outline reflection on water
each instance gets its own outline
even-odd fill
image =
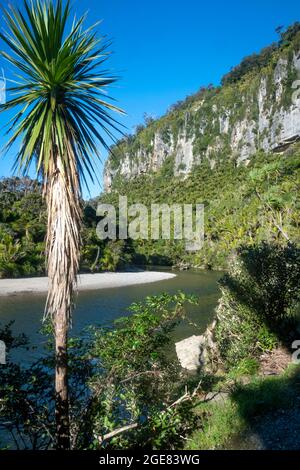
[[[165,292],[173,293],[179,290],[189,293],[194,293],[200,297],[200,302],[198,306],[189,306],[189,318],[199,326],[199,331],[185,322],[180,325],[174,333],[174,340],[179,340],[194,334],[201,334],[211,320],[219,295],[217,281],[222,274],[215,272],[198,272],[188,271],[176,273],[178,277],[150,284],[102,290],[79,292],[73,319],[73,326],[71,334],[76,335],[85,327],[89,325],[104,324],[109,325],[114,319],[127,314],[126,309],[132,303],[140,300],[149,295],[153,295]],[[21,351],[16,352],[13,358],[24,364],[29,363],[41,355],[43,348],[43,336],[38,332],[42,325],[41,321],[43,313],[45,295],[22,294],[8,297],[0,297],[0,322],[4,324],[15,319],[13,330],[16,333],[25,333],[30,339],[30,343],[35,346],[35,350]]]

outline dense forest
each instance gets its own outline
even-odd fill
[[[283,245],[290,241],[299,243],[299,179],[300,145],[296,143],[283,146],[274,151],[257,150],[254,155],[241,164],[226,146],[212,158],[201,157],[201,161],[195,161],[191,171],[183,177],[180,170],[174,166],[174,153],[170,154],[154,172],[150,170],[129,178],[117,172],[113,180],[112,190],[91,201],[82,201],[83,216],[81,270],[86,272],[121,269],[129,265],[159,265],[222,269],[226,268],[229,254],[240,245],[254,245],[264,240],[268,242],[277,241]],[[233,122],[244,114],[253,120],[257,114],[257,106],[253,100],[253,93],[257,93],[261,74],[272,74],[279,58],[285,57],[292,60],[300,40],[299,31],[300,26],[297,22],[286,29],[278,28],[279,41],[264,49],[259,53],[245,58],[222,79],[222,87],[207,87],[173,106],[166,115],[157,120],[146,118],[146,125],[138,128],[135,135],[125,137],[112,147],[108,163],[117,169],[125,153],[129,152],[133,161],[142,149],[148,149],[155,131],[159,130],[166,142],[170,140],[170,128],[177,135],[183,125],[186,133],[197,128],[197,122],[205,117],[207,124],[204,134],[195,134],[194,152],[206,152],[212,142],[212,137],[218,139],[216,128],[212,109],[216,106],[234,106]],[[185,252],[184,242],[172,240],[133,240],[99,241],[95,230],[97,222],[96,210],[98,201],[113,204],[118,207],[118,195],[127,195],[129,203],[143,203],[149,207],[151,203],[203,203],[205,207],[205,244],[201,251],[194,253]],[[45,239],[47,215],[39,183],[26,178],[7,178],[0,181],[0,277],[41,275],[45,273]],[[289,106],[292,88],[288,86],[295,77],[295,70],[291,69],[283,82],[280,103],[276,101],[274,84],[269,83],[274,101],[272,112],[275,116],[278,106]],[[199,103],[204,103],[204,110],[197,111],[193,118],[191,111],[198,108]]]
[[[47,216],[45,203],[43,199],[41,186],[37,181],[26,178],[19,178],[5,178],[0,181],[0,277],[32,276],[45,274],[45,241]],[[82,233],[83,245],[81,263],[81,270],[88,272],[93,272],[99,270],[114,270],[130,262],[131,258],[129,249],[124,250],[125,244],[120,241],[106,243],[99,240],[96,234],[96,201],[82,202],[83,212],[83,228]]]
[[[191,176],[181,182],[169,174],[171,170],[167,161],[158,174],[144,175],[131,181],[118,181],[118,190],[103,197],[103,201],[118,204],[118,194],[127,194],[130,203],[139,202],[150,206],[151,202],[180,203],[205,203],[205,247],[197,253],[189,253],[185,251],[184,243],[177,241],[134,241],[135,261],[147,264],[180,264],[184,262],[191,266],[218,269],[224,268],[230,252],[242,244],[254,245],[263,240],[269,241],[277,240],[284,245],[288,240],[299,242],[299,217],[300,149],[297,145],[280,154],[257,154],[247,166],[237,166],[230,160],[225,160],[214,169],[203,165],[195,168]]]

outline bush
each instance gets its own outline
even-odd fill
[[[222,360],[229,366],[245,358],[258,356],[261,352],[273,349],[280,342],[290,345],[292,341],[299,306],[300,292],[299,288],[300,272],[300,250],[291,244],[285,247],[274,244],[263,243],[257,247],[241,247],[233,257],[230,264],[229,272],[221,279],[220,283],[222,294],[217,310],[218,320],[216,330],[216,338]]]
[[[179,293],[173,297],[167,294],[146,298],[144,302],[133,304],[130,308],[132,315],[118,319],[115,323],[115,328],[102,328],[95,331],[95,340],[92,355],[100,361],[101,368],[91,381],[94,399],[92,420],[93,424],[89,431],[92,435],[102,436],[129,424],[136,423],[137,428],[102,443],[89,439],[88,432],[81,435],[80,447],[97,449],[103,446],[111,448],[149,447],[154,448],[175,448],[183,440],[180,436],[186,433],[190,425],[190,415],[186,410],[190,404],[184,404],[180,407],[169,407],[182,393],[181,370],[177,361],[166,356],[165,349],[171,338],[170,334],[184,314],[184,303],[196,301],[193,297]]]
[[[70,338],[68,351],[70,415],[72,443],[72,449],[122,449],[135,447],[162,448],[178,448],[183,445],[183,437],[194,427],[196,418],[191,411],[193,404],[190,399],[176,404],[177,400],[185,394],[186,379],[182,374],[179,363],[167,355],[165,348],[171,340],[171,333],[176,325],[184,316],[186,302],[195,302],[196,298],[179,293],[175,295],[162,294],[156,297],[147,297],[144,302],[133,304],[130,309],[131,315],[118,319],[113,327],[91,328],[85,333],[83,338]],[[2,329],[0,324],[0,339],[6,342],[8,352],[7,363],[0,375],[0,401],[1,405],[0,424],[1,437],[9,435],[17,448],[46,449],[55,447],[55,429],[53,372],[55,364],[53,354],[52,335],[49,336],[49,350],[40,360],[26,368],[10,361],[10,352],[12,348],[26,345],[26,337],[13,338],[10,324]],[[125,432],[118,432],[124,426],[133,426]],[[44,329],[50,333],[51,325]]]

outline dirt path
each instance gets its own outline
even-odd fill
[[[268,414],[261,418],[258,418],[253,424],[250,431],[244,435],[231,441],[229,448],[237,450],[300,450],[300,402],[299,407],[287,410],[277,410],[276,412]]]

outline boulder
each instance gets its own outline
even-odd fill
[[[194,335],[176,343],[175,344],[176,353],[181,366],[185,369],[192,371],[198,370],[200,368],[212,368],[213,360],[216,354],[217,348],[213,336],[215,326],[217,322],[213,322],[207,329],[204,334],[198,336]]]
[[[191,370],[196,370],[201,366],[200,359],[200,347],[203,340],[203,336],[196,336],[194,335],[190,337],[178,342],[175,344],[176,352],[179,361],[181,365],[184,369]]]

